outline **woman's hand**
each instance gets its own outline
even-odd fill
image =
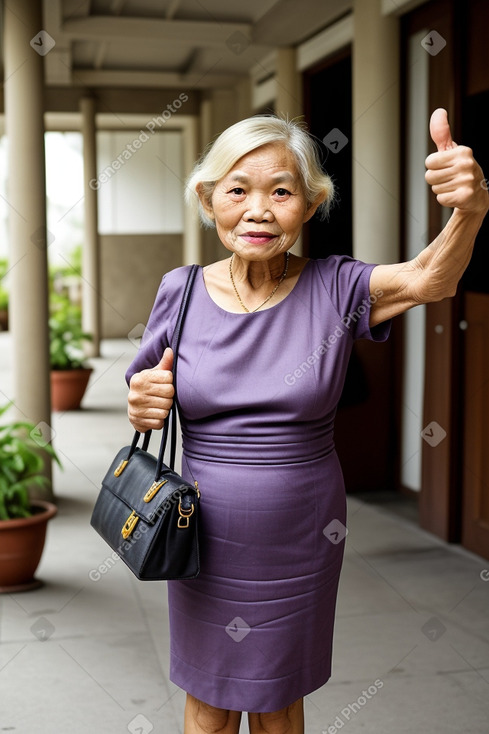
[[[430,122],[430,134],[437,147],[437,152],[428,156],[426,160],[426,172],[425,177],[439,203],[443,206],[457,208],[466,212],[486,212],[489,204],[487,186],[482,170],[474,158],[472,150],[465,146],[458,145],[452,141],[446,110],[439,108],[432,114]]]
[[[164,352],[163,356],[158,365],[151,369],[147,369],[133,375],[130,381],[130,389],[128,397],[128,413],[129,419],[135,430],[143,433],[149,430],[158,430],[162,428],[164,421],[168,415],[173,402],[174,393],[172,368],[173,364],[173,351],[168,347]]]
[[[430,119],[430,135],[437,146],[437,151],[426,158],[426,180],[442,206],[455,208],[448,222],[436,238],[412,260],[404,263],[377,266],[372,272],[370,283],[370,294],[383,293],[377,299],[370,312],[370,325],[374,326],[419,304],[434,302],[455,295],[458,283],[470,260],[476,236],[489,207],[489,197],[483,172],[475,160],[471,149],[453,142],[445,109],[437,109]]]

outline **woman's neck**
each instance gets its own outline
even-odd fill
[[[284,271],[286,263],[286,253],[281,252],[269,260],[261,261],[253,261],[242,258],[235,252],[232,257],[232,272],[236,283],[246,284],[254,290],[259,290],[265,284],[279,279],[282,275]]]

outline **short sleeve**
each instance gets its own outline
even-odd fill
[[[342,324],[348,331],[353,339],[365,338],[376,341],[385,341],[389,336],[391,324],[390,320],[377,325],[371,329],[369,325],[371,307],[383,293],[370,293],[370,275],[376,264],[368,264],[356,259],[346,256],[335,255],[322,260],[316,261],[321,279]]]
[[[167,273],[163,277],[136,356],[127,370],[125,375],[128,385],[133,374],[145,369],[151,369],[159,363],[166,347],[171,346],[173,333],[190,266],[183,266]]]

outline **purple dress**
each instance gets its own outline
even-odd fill
[[[333,423],[353,342],[355,338],[387,339],[389,323],[369,329],[369,306],[378,296],[369,294],[370,265],[339,255],[325,259],[308,261],[291,293],[274,307],[253,313],[234,313],[221,309],[208,295],[201,270],[197,275],[179,348],[177,387],[182,413],[183,449],[183,475],[201,488],[201,573],[196,580],[168,582],[171,642],[171,681],[197,698],[219,708],[252,712],[273,712],[322,686],[330,677],[335,606],[344,546],[346,516],[344,484],[333,441]],[[189,267],[179,268],[164,275],[140,350],[126,376],[157,364],[170,341]]]

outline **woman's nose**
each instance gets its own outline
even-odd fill
[[[270,221],[274,218],[272,212],[269,210],[268,205],[267,197],[258,196],[248,197],[248,208],[244,215],[244,219],[247,221]]]

